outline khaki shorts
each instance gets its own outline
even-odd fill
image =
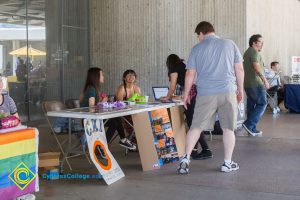
[[[193,121],[192,122],[191,129],[197,128],[202,131],[206,131],[213,130],[216,119],[216,113],[220,121],[221,128],[225,129],[235,130],[237,125],[237,101],[235,93],[223,93],[218,95],[206,96],[196,96],[196,103],[194,111]]]

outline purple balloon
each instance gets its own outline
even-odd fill
[[[97,105],[98,107],[103,108],[121,108],[126,106],[126,104],[122,101],[117,101],[115,102],[99,102]]]

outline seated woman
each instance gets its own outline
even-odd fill
[[[16,105],[13,99],[7,94],[2,94],[3,86],[2,76],[0,73],[0,112],[4,118],[5,117],[10,116],[14,116],[18,118],[19,120],[19,116],[18,114]]]
[[[170,54],[167,58],[166,65],[168,69],[169,85],[169,91],[166,97],[161,97],[160,100],[169,100],[173,98],[177,99],[178,97],[180,98],[184,88],[186,69],[186,65],[184,64],[182,59],[180,59],[178,55],[174,54]],[[211,158],[213,157],[212,153],[205,139],[205,135],[202,131],[198,142],[200,143],[202,150],[198,155],[197,150],[197,143],[192,153],[192,155],[193,159],[198,160],[206,159]],[[196,98],[197,94],[196,86],[197,85],[193,84],[189,96],[189,103],[184,113],[185,113],[187,124],[189,128],[191,127],[193,118],[194,110],[196,102]],[[176,95],[175,97],[172,95]]]
[[[140,87],[135,84],[135,83],[137,76],[135,71],[130,69],[129,69],[124,72],[122,77],[123,81],[123,84],[120,85],[117,90],[116,95],[116,100],[119,101],[125,101],[129,99],[130,97],[136,93],[136,94],[141,95],[141,92]],[[133,128],[124,120],[121,121],[123,122],[122,124],[124,128],[129,134],[133,132]],[[125,116],[126,120],[130,122],[132,125],[132,120],[131,116]]]
[[[103,97],[100,96],[100,84],[103,84],[104,80],[104,76],[103,71],[99,68],[95,67],[89,69],[87,75],[83,91],[80,97],[80,106],[83,107],[91,107],[95,106],[99,102],[107,102],[108,99],[107,96]],[[131,150],[135,150],[136,146],[129,141],[125,136],[124,129],[118,125],[122,123],[120,118],[112,118],[107,121],[106,125],[108,125],[108,130],[107,128],[106,135],[109,136],[113,136],[114,133],[117,129],[118,135],[119,133],[120,139],[119,144],[123,147],[127,148]],[[107,141],[109,142],[111,138],[112,137],[107,137]]]

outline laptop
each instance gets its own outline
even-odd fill
[[[155,101],[159,101],[160,98],[164,96],[167,96],[169,89],[169,87],[165,86],[160,87],[156,86],[154,87],[152,87],[154,97]]]

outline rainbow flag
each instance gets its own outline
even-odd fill
[[[22,130],[0,134],[0,200],[11,200],[15,198],[29,193],[33,193],[39,191],[38,176],[38,133],[37,129],[29,128]]]

